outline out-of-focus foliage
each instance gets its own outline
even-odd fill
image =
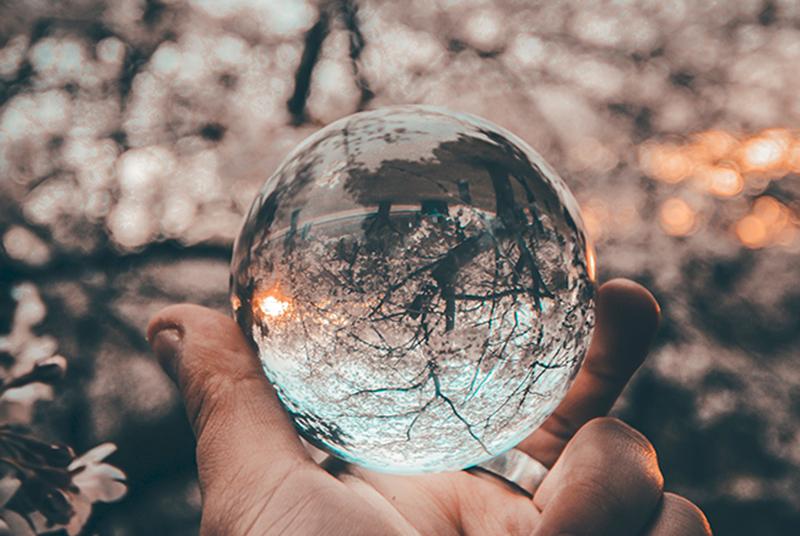
[[[112,459],[131,476],[129,496],[117,506],[99,506],[87,530],[121,533],[195,534],[200,502],[193,474],[191,438],[172,389],[149,358],[142,331],[149,315],[167,303],[184,299],[225,309],[230,246],[255,191],[284,155],[301,139],[321,125],[356,110],[403,102],[436,104],[485,116],[525,138],[561,172],[581,203],[597,247],[601,277],[629,276],[648,284],[663,304],[664,322],[656,349],[618,407],[618,413],[645,432],[658,448],[668,485],[699,502],[720,534],[784,534],[800,524],[800,370],[796,358],[800,336],[798,128],[800,124],[800,4],[791,0],[703,1],[699,0],[583,1],[333,1],[79,0],[60,2],[10,0],[0,6],[0,244],[0,327],[10,326],[14,307],[8,293],[24,281],[40,292],[48,311],[39,329],[53,336],[72,367],[66,397],[34,413],[36,425],[81,450],[110,439],[121,447]]]
[[[0,352],[4,359],[0,381],[0,497],[0,533],[21,536],[48,533],[60,530],[71,536],[80,533],[91,514],[93,502],[115,502],[125,494],[124,475],[118,468],[100,462],[117,448],[112,444],[100,445],[78,458],[69,445],[44,441],[32,435],[29,428],[35,401],[52,398],[51,385],[64,379],[67,359],[55,353],[55,340],[48,336],[38,336],[32,329],[44,319],[46,308],[34,286],[29,284],[21,284],[13,288],[12,297],[17,303],[10,332],[0,338]]]

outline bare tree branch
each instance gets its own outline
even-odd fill
[[[364,37],[361,31],[358,16],[358,6],[356,0],[341,0],[339,3],[340,14],[344,24],[349,33],[350,43],[350,56],[353,74],[357,86],[360,92],[360,96],[358,106],[358,110],[363,110],[370,101],[374,98],[375,94],[371,89],[368,81],[361,70],[359,63],[361,55],[366,45]]]
[[[330,30],[330,18],[326,2],[323,2],[320,7],[318,20],[306,33],[304,39],[304,48],[302,56],[294,77],[295,83],[293,94],[287,102],[287,107],[292,119],[292,124],[301,125],[307,122],[308,118],[306,110],[307,100],[310,93],[310,87],[313,71],[317,63],[325,40]]]

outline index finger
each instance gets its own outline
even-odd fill
[[[269,464],[268,474],[259,475],[265,485],[280,481],[284,474],[301,463],[312,464],[274,390],[261,370],[260,363],[235,322],[227,316],[200,306],[184,304],[170,306],[159,313],[150,321],[148,337],[161,364],[177,383],[191,424],[197,439],[197,458],[199,474],[204,494],[216,489],[226,494],[229,483],[241,475],[253,472],[247,468],[254,460],[261,464]]]
[[[516,447],[549,467],[553,465],[567,443],[582,426],[593,418],[605,415],[611,408],[630,378],[644,360],[656,331],[660,315],[659,306],[652,294],[638,283],[625,279],[614,279],[602,285],[598,291],[596,306],[596,325],[592,340],[583,365],[564,399],[553,414],[534,432]]]

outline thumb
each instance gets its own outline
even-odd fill
[[[151,320],[147,330],[148,338],[162,366],[177,384],[197,441],[197,459],[199,476],[204,495],[216,488],[223,490],[236,479],[264,467],[268,468],[268,475],[258,475],[259,485],[269,487],[272,480],[276,484],[299,463],[312,463],[294,430],[290,419],[281,406],[273,389],[262,372],[260,363],[235,322],[222,314],[196,305],[182,304],[168,307],[160,312]]]

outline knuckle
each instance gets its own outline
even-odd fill
[[[198,351],[196,356],[190,357],[193,363],[185,363],[179,369],[179,384],[185,403],[189,419],[198,441],[216,414],[225,414],[234,405],[242,401],[241,392],[246,391],[250,384],[262,384],[265,380],[260,370],[255,367],[236,366],[233,359],[229,359],[230,354],[209,352],[208,356]]]
[[[585,504],[598,505],[606,505],[607,509],[618,511],[625,509],[627,502],[625,498],[610,492],[609,486],[602,480],[597,478],[586,478],[572,483],[570,487],[570,493],[580,497],[584,500]],[[613,508],[608,506],[613,504]]]
[[[666,517],[670,525],[678,527],[677,533],[688,536],[711,536],[712,532],[708,521],[702,510],[692,502],[684,497],[667,491],[663,496],[662,515]]]
[[[663,493],[663,477],[658,469],[654,471],[647,468],[635,474],[638,476],[632,479],[632,489],[638,494],[645,498],[650,498],[656,505]]]
[[[652,444],[644,435],[627,424],[618,419],[610,417],[600,417],[592,420],[583,427],[579,433],[585,434],[592,442],[601,447],[596,450],[599,459],[599,463],[615,471],[620,467],[624,465],[629,486],[644,497],[658,499],[662,496],[663,488],[663,478],[658,463],[656,451]]]
[[[655,457],[656,453],[652,444],[643,434],[617,418],[609,417],[599,417],[588,422],[584,427],[585,431],[595,436],[600,440],[615,447],[638,448],[644,455]]]

